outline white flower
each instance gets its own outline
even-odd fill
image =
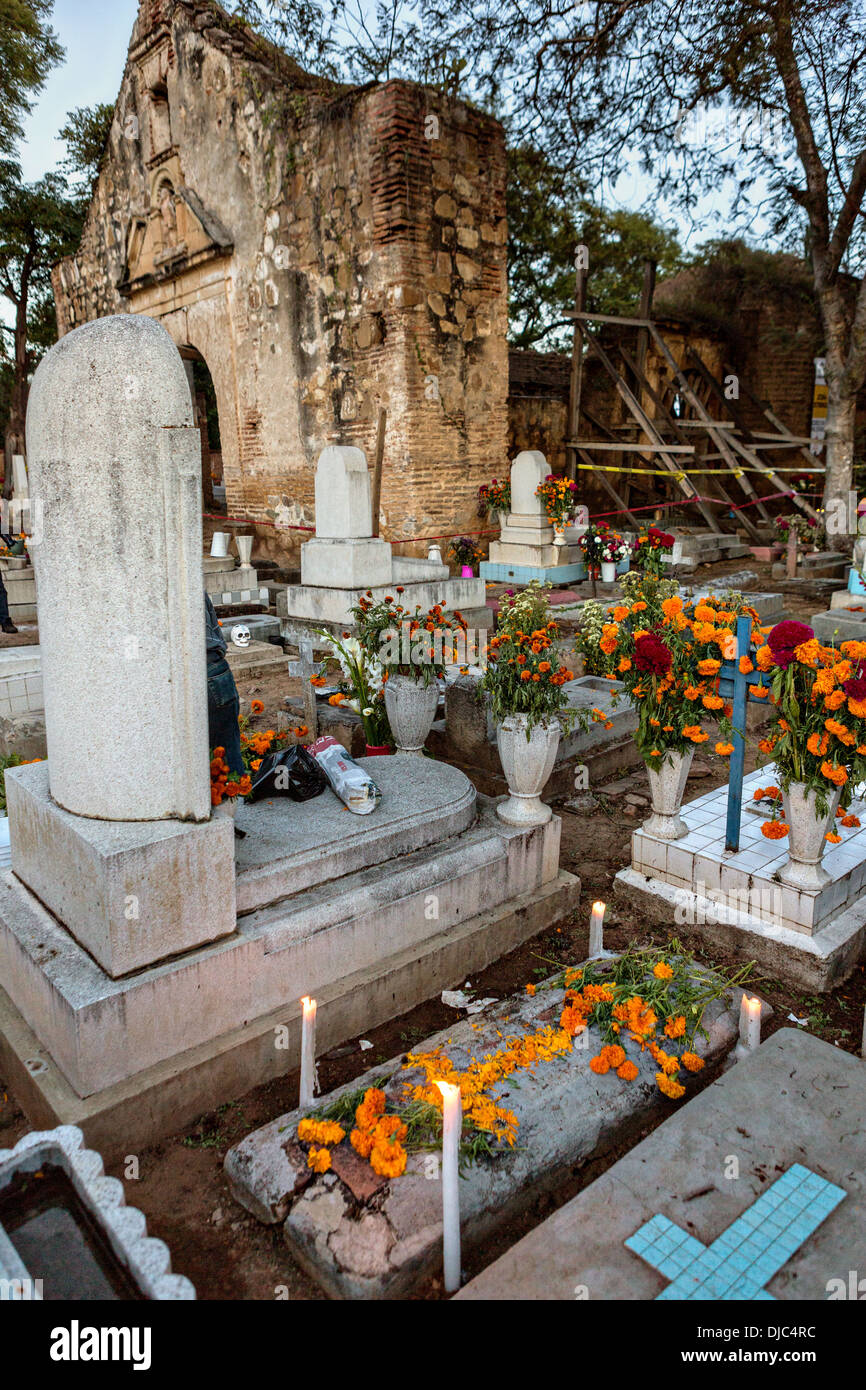
[[[374,712],[373,707],[368,707],[362,710],[362,714],[366,717],[372,716]]]

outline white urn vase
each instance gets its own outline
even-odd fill
[[[508,799],[497,804],[496,811],[499,818],[508,825],[523,826],[546,823],[552,816],[551,808],[540,800],[540,795],[552,772],[562,727],[556,718],[535,724],[527,737],[528,714],[508,715],[497,728],[497,742],[500,759],[509,791]]]
[[[231,534],[217,531],[213,533],[210,553],[211,557],[218,558],[224,558],[228,556],[228,543],[231,538]]]
[[[826,815],[818,816],[816,805],[816,792],[802,783],[792,783],[782,797],[785,823],[790,827],[787,839],[788,861],[779,872],[779,880],[799,889],[818,890],[830,881],[830,876],[820,863],[826,843],[825,835],[833,828],[842,788],[828,789]]]
[[[427,685],[400,674],[390,677],[383,688],[386,709],[397,752],[420,755],[435,717],[439,698],[438,682],[433,678]]]
[[[601,566],[601,580],[605,583],[615,583],[616,579],[616,566],[615,562],[602,561]]]
[[[679,815],[686,784],[694,753],[694,747],[685,752],[669,752],[659,767],[647,766],[653,810],[652,814],[643,824],[643,830],[654,837],[666,840],[677,840],[688,834],[688,826]]]
[[[246,535],[239,535],[235,537],[235,543],[239,559],[241,566],[245,567],[250,565],[253,542],[254,537]]]
[[[554,533],[553,544],[556,546],[564,546],[566,543],[566,523],[564,522],[553,522],[553,529]]]

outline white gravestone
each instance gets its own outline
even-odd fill
[[[31,496],[43,506],[43,538],[32,551],[40,595],[39,620],[51,794],[60,805],[75,814],[109,820],[208,819],[210,813],[204,627],[201,569],[200,437],[192,422],[191,400],[183,363],[166,330],[145,316],[125,315],[94,321],[62,338],[39,365],[28,400],[27,435]]]
[[[566,559],[553,544],[553,527],[548,518],[543,500],[536,492],[537,487],[550,475],[551,470],[543,453],[534,450],[520,452],[512,463],[510,479],[511,483],[511,510],[501,528],[499,541],[491,543],[489,551],[490,562],[519,566],[523,565],[542,567],[562,564]]]
[[[182,360],[165,330],[147,316],[125,315],[96,320],[62,338],[40,364],[31,389],[26,419],[31,498],[42,510],[41,536],[33,555],[37,575],[48,762],[17,768],[7,782],[13,872],[114,978],[236,930],[233,826],[228,819],[211,819],[202,563],[200,444]]]
[[[323,450],[318,459],[315,480],[316,538],[301,546],[301,581],[303,586],[318,586],[337,589],[366,588],[390,584],[392,577],[392,558],[390,544],[372,535],[371,481],[364,452],[356,447],[330,446]]]

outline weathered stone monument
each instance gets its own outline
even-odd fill
[[[316,536],[301,546],[301,585],[291,585],[276,596],[283,637],[299,644],[307,643],[315,629],[324,627],[338,632],[353,624],[351,609],[368,590],[372,590],[374,603],[401,588],[400,602],[412,614],[417,604],[425,611],[440,602],[446,611],[460,611],[471,628],[491,627],[492,615],[486,607],[484,581],[478,578],[450,578],[448,567],[431,559],[394,556],[391,544],[373,535],[370,473],[362,449],[333,445],[323,450],[317,463],[315,486],[316,510]]]
[[[536,489],[552,472],[543,453],[533,450],[519,453],[511,466],[511,511],[500,529],[500,539],[490,543],[488,561],[481,563],[480,572],[483,580],[528,583],[533,579],[549,580],[555,583],[569,583],[586,577],[586,571],[577,542],[585,527],[567,528],[564,545],[554,545],[554,529],[547,515],[543,500],[537,494]]]
[[[368,762],[383,799],[370,817],[350,816],[330,791],[305,804],[281,796],[238,808],[237,823],[247,834],[236,845],[230,820],[210,819],[197,436],[181,360],[163,329],[143,316],[100,319],[65,337],[45,358],[33,384],[27,430],[33,495],[45,505],[44,536],[37,549],[49,761],[6,772],[13,867],[0,877],[0,1068],[34,1123],[76,1123],[105,1153],[125,1152],[297,1065],[302,995],[318,998],[318,1045],[325,1050],[438,994],[557,920],[576,904],[580,881],[559,869],[560,820],[524,831],[505,826],[460,770],[432,760],[385,756]],[[354,539],[350,508],[342,536],[321,537],[337,548]],[[364,496],[361,468],[351,466],[341,475]]]

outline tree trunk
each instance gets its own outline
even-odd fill
[[[826,470],[823,505],[828,522],[828,535],[832,532],[830,542],[834,548],[851,553],[856,535],[850,529],[848,500],[853,484],[853,471],[856,395],[841,394],[832,382],[828,382],[828,394],[824,457]],[[830,518],[844,518],[846,522],[844,528],[840,525],[830,525]]]
[[[27,317],[29,297],[29,283],[34,257],[32,245],[23,259],[20,288],[16,306],[16,317],[14,337],[14,375],[10,398],[10,406],[4,444],[4,457],[6,461],[3,486],[3,499],[11,498],[13,483],[11,460],[13,454],[25,455],[25,428],[28,391],[28,354]]]

